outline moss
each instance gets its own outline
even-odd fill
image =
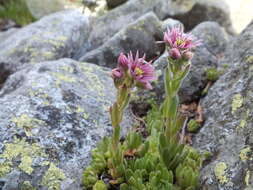
[[[247,147],[245,148],[240,151],[240,155],[239,155],[241,160],[244,161],[248,160],[250,158],[249,153],[250,155],[251,151],[250,147]]]
[[[188,126],[187,130],[190,132],[194,133],[198,131],[201,126],[195,119],[191,119],[188,124]]]
[[[6,142],[4,151],[1,155],[0,153],[0,158],[2,158],[6,160],[1,164],[2,166],[2,175],[4,175],[10,172],[10,168],[12,167],[12,160],[20,156],[21,160],[19,167],[21,170],[28,174],[31,174],[33,170],[32,165],[33,159],[40,156],[41,157],[46,157],[46,155],[39,145],[35,143],[31,144],[30,144],[23,139],[13,139],[15,140],[11,143],[7,143]]]
[[[215,165],[215,167],[214,172],[217,179],[221,184],[224,184],[228,182],[227,174],[226,173],[227,167],[226,163],[222,162],[219,162],[219,163]]]
[[[232,103],[232,114],[234,114],[238,108],[242,107],[243,103],[243,98],[241,94],[236,94],[233,96]]]
[[[65,179],[66,177],[63,171],[55,166],[55,164],[51,163],[49,167],[42,180],[42,184],[43,186],[47,186],[49,190],[60,190],[60,185],[61,181]]]
[[[206,70],[206,74],[207,80],[215,82],[213,81],[215,81],[219,78],[220,74],[220,72],[215,68],[210,68]]]
[[[32,128],[33,128],[39,125],[43,125],[45,123],[42,121],[31,117],[26,114],[22,114],[21,116],[12,118],[11,121],[15,123],[17,127],[23,128],[24,129],[27,136],[31,136],[32,134],[31,132]]]
[[[99,180],[101,181],[97,181],[93,188],[93,190],[107,190],[107,186],[106,185],[103,181]]]
[[[23,26],[35,21],[35,19],[30,12],[26,4],[26,1],[24,0],[2,0],[0,6],[0,18],[10,19],[15,21],[18,24]]]

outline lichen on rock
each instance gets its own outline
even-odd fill
[[[227,164],[224,162],[220,162],[216,164],[214,170],[215,175],[218,180],[221,184],[224,184],[228,182],[228,178],[226,172],[227,168]]]
[[[243,103],[243,98],[241,94],[236,94],[233,96],[232,103],[232,114],[234,114],[237,110],[238,108],[242,107]]]
[[[60,190],[60,182],[66,178],[66,177],[63,171],[57,167],[52,163],[50,163],[49,167],[42,180],[42,185],[48,187],[49,190]]]
[[[249,154],[251,153],[251,148],[249,147],[247,147],[245,148],[240,151],[240,155],[239,155],[241,160],[244,161],[245,161],[249,160],[250,156]]]

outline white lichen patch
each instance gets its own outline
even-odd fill
[[[48,189],[53,190],[60,190],[60,185],[61,181],[65,179],[66,177],[64,173],[60,168],[56,167],[54,163],[50,163],[50,165],[42,180],[42,185],[48,187]]]
[[[223,184],[228,183],[228,178],[226,173],[227,167],[226,163],[222,162],[220,162],[216,164],[214,169],[214,173],[216,177],[219,182],[219,183]]]
[[[243,103],[243,98],[241,94],[236,94],[233,96],[232,103],[232,114],[234,114],[238,108],[242,107]]]

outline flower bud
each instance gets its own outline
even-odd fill
[[[193,57],[194,53],[190,51],[188,51],[184,53],[183,56],[186,60],[191,60]]]
[[[124,69],[128,69],[129,67],[129,62],[126,56],[122,53],[121,52],[119,58],[118,56],[118,61],[119,67],[123,68]]]
[[[172,48],[169,52],[170,57],[173,59],[180,59],[181,58],[181,54],[179,50],[176,48]]]
[[[118,68],[116,68],[112,70],[111,74],[112,78],[116,79],[117,78],[121,78],[123,75],[122,71]]]

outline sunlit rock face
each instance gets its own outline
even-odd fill
[[[161,44],[157,44],[157,41],[161,41],[162,37],[162,29],[160,20],[156,16],[153,12],[151,12],[144,15],[138,19],[134,22],[128,25],[117,33],[110,39],[101,46],[87,53],[82,57],[80,59],[81,61],[85,61],[112,68],[116,67],[117,63],[117,58],[122,51],[127,53],[131,51],[135,53],[135,52],[139,51],[140,55],[146,54],[146,59],[152,59],[158,56],[163,49]]]
[[[58,59],[64,57],[73,57],[76,52],[87,39],[89,34],[89,19],[77,11],[70,10],[68,11],[64,11],[47,16],[38,21],[20,29],[11,35],[6,39],[0,43],[0,54],[1,70],[8,70],[12,72],[16,71],[21,66],[27,63],[32,63],[40,61],[53,60]]]
[[[82,1],[76,0],[42,0],[44,1],[36,0],[26,0],[27,5],[31,13],[35,18],[39,19],[43,17],[44,16],[60,11],[73,8],[77,9],[81,9],[82,5]]]
[[[48,189],[73,189],[77,190],[81,189],[81,181],[83,168],[89,163],[91,151],[102,137],[109,135],[112,129],[110,122],[108,110],[115,99],[116,93],[112,79],[110,78],[108,69],[87,63],[79,62],[69,59],[62,59],[55,61],[43,62],[28,66],[12,75],[10,75],[0,92],[0,103],[1,107],[0,116],[0,158],[1,162],[0,167],[0,188],[4,190],[15,189],[21,189],[26,187],[35,188],[39,190]],[[131,127],[133,122],[131,114],[129,110],[127,110],[124,118],[122,134],[126,134],[126,130],[125,126]]]
[[[252,46],[253,40],[253,22],[237,37],[231,41],[225,53],[224,57],[219,64],[228,66],[228,70],[223,74],[210,90],[205,98],[201,102],[206,120],[204,126],[195,137],[193,143],[195,147],[202,151],[208,151],[212,153],[208,163],[203,166],[201,177],[201,181],[203,185],[202,189],[209,190],[233,190],[252,189],[252,174],[253,170],[252,165],[252,147],[253,141],[252,114],[252,104],[253,98],[252,94],[253,84],[253,50]]]

